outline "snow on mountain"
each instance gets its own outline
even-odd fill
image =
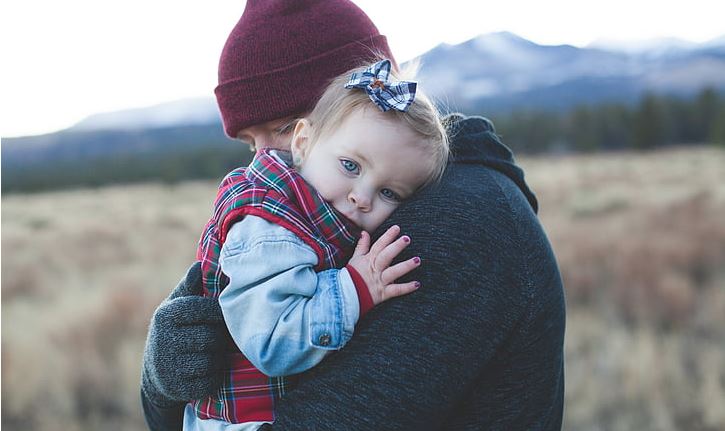
[[[684,95],[691,94],[706,86],[725,87],[725,37],[701,45],[674,39],[660,39],[628,44],[600,41],[588,47],[580,48],[568,45],[539,45],[507,32],[500,32],[480,36],[457,45],[441,45],[422,55],[419,82],[433,95],[444,100],[456,109],[507,109],[524,106],[541,108],[554,107],[564,108],[581,103],[595,103],[603,101],[618,101],[631,102],[648,90]]]

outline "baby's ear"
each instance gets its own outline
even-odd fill
[[[291,142],[291,150],[293,158],[293,164],[296,166],[300,166],[307,156],[311,147],[311,135],[312,127],[308,120],[303,118],[299,120],[295,126]]]

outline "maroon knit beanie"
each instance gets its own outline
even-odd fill
[[[219,83],[215,91],[226,134],[234,139],[243,128],[286,117],[300,115],[312,108],[328,83],[336,76],[367,61],[376,60],[375,53],[379,53],[394,61],[386,40],[366,14],[349,0],[248,0],[243,15],[230,34],[223,49],[219,65]]]

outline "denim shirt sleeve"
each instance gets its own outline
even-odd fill
[[[314,268],[318,260],[315,252],[291,231],[258,217],[249,215],[231,227],[220,255],[220,266],[231,281],[220,295],[219,300],[226,324],[234,341],[247,358],[263,373],[270,376],[290,375],[304,371],[318,364],[329,352],[342,348],[351,337],[359,315],[358,297],[352,280],[346,269],[333,269],[316,273]]]

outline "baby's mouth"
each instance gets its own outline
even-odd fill
[[[357,225],[358,224],[356,220],[350,215],[346,213],[343,213],[344,216],[349,220]]]
[[[340,211],[341,214],[347,219],[358,227],[361,227],[359,222],[358,222],[354,216],[350,215],[350,213],[345,211]]]

